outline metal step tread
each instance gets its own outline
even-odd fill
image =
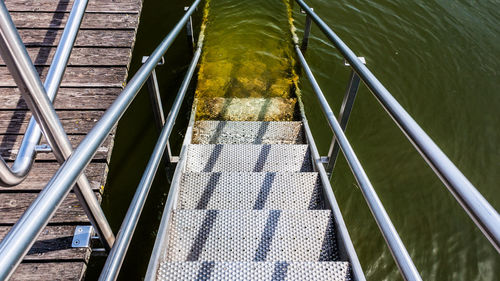
[[[259,172],[277,172],[281,171],[304,172],[308,172],[313,171],[308,145],[274,144],[190,144],[188,147],[186,167],[184,171],[191,172]]]
[[[169,237],[169,244],[166,251],[165,261],[309,261],[338,261],[338,255],[334,232],[332,214],[330,210],[174,210],[171,222]]]
[[[240,121],[198,121],[194,124],[192,143],[197,144],[215,144],[219,143],[236,144],[250,143],[257,144],[304,144],[305,142],[302,126],[302,122],[297,121],[283,122],[276,121],[270,122]]]
[[[307,280],[324,281],[345,281],[350,280],[349,262],[285,262],[281,261],[275,262],[220,262],[208,261],[206,262],[165,262],[161,263],[158,273],[158,281],[175,280],[250,280],[254,281],[267,280],[273,281],[284,280],[295,280],[300,281]]]
[[[189,172],[182,175],[180,183],[178,209],[246,209],[250,210],[267,209],[287,209],[291,210],[323,209],[322,191],[318,173],[308,172],[304,173],[284,172],[232,172],[198,173]]]

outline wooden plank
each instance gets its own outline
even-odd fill
[[[138,18],[137,14],[116,14],[94,13],[86,13],[81,24],[81,29],[135,29],[138,24]],[[37,12],[39,13],[11,12],[10,14],[15,24],[18,29],[27,28],[64,28],[70,13]]]
[[[70,57],[68,64],[70,66],[123,66],[127,67],[129,62],[126,58],[131,57],[131,49],[127,48],[88,48],[84,47],[82,48],[74,48]],[[29,47],[27,50],[30,57],[36,66],[50,66],[57,47]],[[5,62],[0,57],[0,66],[5,66]]]
[[[26,12],[55,12],[53,11],[62,12],[70,12],[73,2],[72,0],[61,0],[57,1],[53,0],[5,0],[5,3],[9,11]],[[142,0],[90,0],[86,12],[117,13],[137,13],[141,10]]]
[[[58,114],[74,146],[80,142],[122,90],[127,77],[127,73],[143,0],[90,0],[62,85],[55,103]],[[70,192],[10,280],[79,280],[83,279],[90,253],[88,248],[70,248],[75,224],[90,224],[74,193]],[[74,0],[5,0],[30,56],[37,68],[43,81],[52,60]],[[51,154],[39,154],[30,174],[26,180],[18,186],[9,188],[0,187],[0,240],[4,237],[10,228],[19,218],[58,169],[59,165]],[[0,58],[0,154],[11,164],[16,155],[30,115],[25,103],[3,61]],[[97,196],[101,200],[100,192],[106,181],[109,157],[113,146],[114,131],[99,149],[95,161],[90,163],[85,172]]]
[[[68,225],[62,226],[47,226],[38,237],[35,243],[24,258],[24,261],[42,261],[53,260],[55,259],[59,261],[64,260],[70,260],[77,261],[75,260],[87,261],[90,257],[90,250],[87,248],[72,248],[71,246],[74,233],[76,226]],[[11,228],[11,226],[0,226],[0,240],[2,240]]]
[[[2,215],[2,224],[13,224],[18,221],[20,217],[37,196],[37,193],[0,193],[0,212]],[[54,223],[71,223],[86,224],[88,223],[88,219],[79,202],[74,193],[69,193],[57,210],[56,212],[49,222]],[[96,193],[100,202],[100,193]]]
[[[51,280],[55,281],[70,280],[82,280],[86,269],[86,264],[83,262],[53,262],[51,263],[21,263],[9,281],[30,281]]]
[[[119,87],[113,88],[60,88],[55,101],[55,106],[56,110],[61,109],[67,109],[69,108],[77,110],[106,110],[121,92],[123,88]],[[28,108],[17,88],[0,88],[0,110],[7,110],[20,109],[27,110]]]
[[[101,117],[104,112],[102,111],[81,111],[61,110],[56,112],[67,134],[87,134],[89,131]],[[7,134],[24,134],[31,115],[30,111],[18,110],[16,111],[0,111],[0,132]]]
[[[14,161],[17,156],[23,135],[0,135],[0,155],[7,161]],[[107,161],[111,153],[112,147],[112,141],[113,135],[109,135],[106,139],[104,143],[99,147],[96,153],[93,158],[93,160],[98,161]],[[69,135],[68,137],[74,149],[78,146],[85,136],[86,135]],[[38,153],[36,160],[56,160],[53,153]],[[48,143],[43,136],[40,144],[48,144]]]
[[[12,187],[0,187],[0,192],[8,191],[10,192],[17,191],[38,191],[42,190],[58,169],[61,166],[56,162],[40,162],[36,161],[33,166],[29,176],[19,185]],[[85,174],[89,180],[94,191],[98,191],[101,192],[106,181],[108,166],[106,163],[91,162],[85,171]]]
[[[118,87],[123,86],[123,81],[125,81],[127,74],[127,67],[81,67],[71,66],[66,69],[64,77],[61,84],[65,87]],[[0,87],[15,87],[16,85],[7,67],[0,67]],[[50,67],[37,67],[38,71],[40,74],[42,81],[44,80],[49,68]]]
[[[75,47],[123,47],[130,48],[133,44],[135,37],[135,30],[80,30],[76,39]],[[57,46],[63,30],[59,29],[21,29],[19,32],[23,42],[27,46]]]

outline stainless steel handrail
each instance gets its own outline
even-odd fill
[[[295,45],[295,50],[317,97],[327,120],[337,140],[358,183],[366,201],[378,225],[401,272],[406,280],[417,281],[422,280],[414,264],[382,204],[355,153],[345,135],[342,128],[337,120],[316,80],[313,75],[298,45]]]
[[[355,54],[329,27],[303,0],[295,0],[340,52],[368,88],[374,95],[383,107],[438,176],[459,203],[496,249],[500,253],[500,215],[479,192],[415,121],[396,100],[382,84],[358,58]]]
[[[342,258],[342,248],[344,248],[344,255],[349,262],[352,273],[351,277],[353,281],[366,281],[366,279],[355,249],[350,238],[350,236],[336,198],[330,183],[330,179],[323,164],[318,150],[303,109],[301,111],[302,117],[302,121],[305,135],[309,145],[311,153],[311,157],[318,173],[323,187],[323,192],[326,199],[329,204],[333,214],[333,219],[335,223],[335,229],[338,235],[336,237],[339,252],[341,253],[340,257]],[[302,101],[300,101],[301,106],[303,106]]]
[[[117,123],[136,96],[163,55],[172,44],[177,36],[184,27],[189,18],[201,1],[196,0],[169,34],[162,41],[144,64],[133,77],[121,93],[61,167],[25,212],[0,243],[0,280],[8,279],[13,273],[15,269],[34,242],[36,238],[40,233],[70,190],[83,170],[89,163],[99,147]],[[10,18],[7,11],[7,15],[1,14],[0,19],[6,16]]]
[[[0,6],[0,52],[20,91],[38,124],[41,126],[55,156],[59,163],[63,163],[72,153],[72,146],[55,111],[51,102],[47,95],[36,70],[15,27],[5,4],[1,1]],[[77,185],[74,191],[89,219],[94,226],[100,237],[103,243],[105,248],[110,249],[114,241],[114,235],[110,227],[88,180],[85,175],[81,175],[78,179]]]
[[[155,177],[157,170],[166,151],[168,141],[186,93],[200,57],[201,51],[200,45],[195,52],[192,60],[166,120],[149,161],[144,172],[121,227],[118,233],[116,241],[109,255],[99,278],[100,281],[109,281],[116,280],[122,263],[125,257],[126,252],[131,240],[149,191]]]
[[[84,15],[89,0],[76,0],[73,5],[54,56],[45,80],[44,87],[49,98],[53,102],[57,94],[61,82]],[[26,178],[30,171],[36,156],[36,146],[39,144],[42,134],[41,130],[34,117],[31,117],[24,136],[17,156],[11,168],[6,164],[2,157],[0,157],[0,184],[4,186],[14,186],[19,184]]]

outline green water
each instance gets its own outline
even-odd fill
[[[497,186],[500,181],[500,132],[497,128],[500,123],[500,96],[498,92],[500,61],[500,4],[497,0],[485,1],[453,0],[417,1],[343,1],[307,0],[309,4],[359,56],[364,56],[370,69],[496,209],[500,210],[500,193]],[[424,280],[500,280],[500,257],[495,251],[368,91],[362,86],[347,129],[347,135]],[[157,137],[147,95],[144,90],[119,125],[103,204],[114,228],[118,229]],[[344,159],[341,157],[334,172],[333,187],[350,233],[368,280],[401,280],[400,275]],[[234,36],[245,21],[259,26],[249,36],[252,45],[262,42],[262,52],[284,55],[289,50],[283,35],[289,34],[283,0],[264,1],[210,0],[228,16],[214,19],[221,28],[219,37]],[[120,276],[120,280],[140,280],[145,271],[168,189],[168,176],[173,171],[171,166],[158,174]],[[306,57],[334,111],[339,110],[349,73],[341,57],[314,25]],[[187,1],[167,3],[157,0],[145,0],[142,17],[130,73],[138,69],[141,57],[150,53],[181,16]],[[182,34],[167,54],[166,65],[158,70],[166,111],[170,107],[190,60]],[[299,84],[310,124],[321,152],[326,154],[331,138],[331,134],[306,79],[300,75]],[[173,146],[179,146],[196,86],[192,84],[191,91],[172,134]],[[305,18],[294,4],[293,14],[300,38]],[[100,264],[98,259],[93,259],[88,280],[93,280]],[[195,18],[196,31],[201,21],[201,8]],[[242,56],[251,56],[250,50],[241,50]]]
[[[279,1],[256,0],[252,1],[216,0],[207,2],[204,11],[205,17],[202,58],[199,64],[198,81],[195,95],[198,99],[196,119],[253,121],[258,120],[272,121],[277,120],[287,121],[296,119],[296,97],[295,93],[298,77],[295,72],[295,63],[292,36],[289,20],[290,6],[285,0]],[[262,13],[262,10],[273,10],[274,14]]]
[[[292,37],[289,31],[288,12],[285,2],[261,0],[245,1],[223,0],[210,0],[208,7],[207,25],[205,30],[203,54],[200,65],[196,95],[200,97],[234,97],[238,98],[259,97],[289,97],[292,84],[295,80]],[[262,10],[274,10],[274,13],[262,13]]]

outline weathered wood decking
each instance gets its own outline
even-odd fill
[[[72,143],[76,146],[122,90],[127,74],[142,5],[141,0],[90,0],[62,84],[55,102],[55,108]],[[74,194],[70,193],[15,273],[11,280],[79,280],[83,278],[90,255],[90,248],[70,248],[75,225],[84,225],[89,223]],[[73,3],[69,0],[4,0],[33,61],[44,79],[51,62]],[[4,237],[10,228],[18,219],[59,167],[52,154],[39,154],[29,177],[20,185],[8,188],[0,187],[0,239]],[[13,161],[17,154],[20,143],[31,115],[19,93],[14,82],[1,58],[0,60],[0,153],[6,159]],[[86,174],[99,197],[105,182],[114,136],[110,135],[87,169]]]

